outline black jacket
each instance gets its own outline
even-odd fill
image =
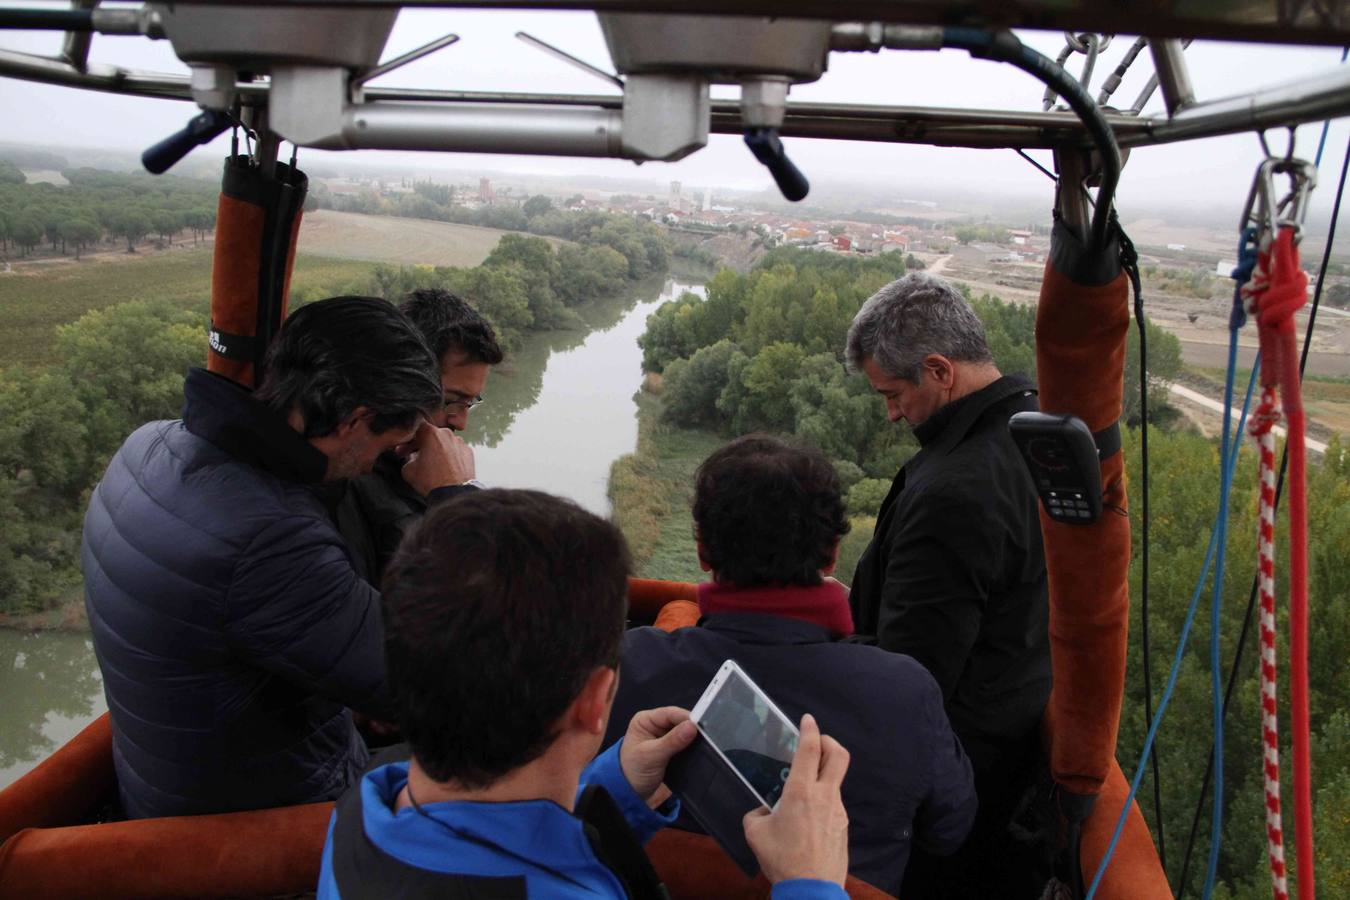
[[[751,613],[721,613],[702,618],[699,626],[668,633],[654,628],[638,628],[625,634],[618,690],[605,743],[611,744],[623,735],[632,716],[639,710],[671,704],[691,710],[724,660],[734,659],[794,722],[808,711],[816,717],[823,732],[838,740],[850,753],[851,761],[842,791],[850,822],[850,872],[890,893],[897,893],[912,844],[938,854],[953,852],[966,836],[977,810],[970,766],[942,708],[941,696],[931,676],[911,658],[863,645],[838,641],[823,627],[795,619]]]
[[[224,812],[331,799],[357,779],[368,755],[346,707],[387,714],[379,595],[356,574],[320,493],[328,459],[245,391],[222,377],[196,369],[186,378],[184,419],[149,423],[132,434],[117,452],[92,496],[84,525],[83,563],[88,614],[112,719],[114,760],[125,810],[134,817]]]
[[[379,585],[385,568],[392,558],[404,535],[425,513],[428,507],[428,500],[405,482],[401,473],[403,461],[392,453],[385,453],[379,458],[372,472],[350,480],[344,495],[335,507],[334,519],[352,554],[354,566],[361,575],[373,584]]]
[[[978,779],[1022,762],[1037,738],[1037,727],[1051,690],[1047,585],[1035,488],[1006,427],[1012,413],[1036,408],[1033,386],[1024,378],[1006,375],[983,389],[947,405],[914,430],[922,448],[901,468],[880,510],[873,539],[856,566],[850,600],[858,633],[874,635],[880,647],[913,656],[933,674],[942,690],[951,721],[972,760]]]

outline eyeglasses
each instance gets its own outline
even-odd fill
[[[484,398],[480,395],[469,398],[465,398],[461,396],[444,400],[444,410],[451,411],[461,409],[467,412],[484,402]]]

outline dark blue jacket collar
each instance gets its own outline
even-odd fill
[[[185,402],[182,417],[188,431],[214,445],[240,461],[264,470],[284,480],[312,485],[322,483],[328,464],[327,457],[290,426],[287,421],[257,401],[249,390],[224,377],[195,367],[189,372],[184,385]]]

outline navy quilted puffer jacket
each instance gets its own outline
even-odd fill
[[[83,562],[88,613],[111,715],[115,764],[125,811],[133,817],[227,812],[332,799],[357,778],[368,757],[348,708],[386,714],[379,594],[356,574],[318,492],[328,460],[234,383],[199,369],[188,374],[183,420],[153,422],[138,429],[124,442],[92,496],[84,527]]]

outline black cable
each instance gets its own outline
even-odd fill
[[[1350,167],[1350,141],[1348,143],[1329,225],[1329,231],[1321,263],[1301,352],[1299,372],[1301,382],[1305,371],[1314,329],[1337,226],[1348,171]],[[1221,717],[1225,718],[1240,666],[1256,605],[1258,593],[1258,576],[1254,575],[1245,614],[1221,708]],[[1198,829],[1212,781],[1215,748],[1211,746],[1200,795],[1191,827],[1176,896],[1181,900],[1186,888],[1186,879]],[[1287,469],[1287,444],[1282,454],[1275,496],[1275,510],[1278,511]]]
[[[1096,206],[1091,226],[1089,245],[1091,249],[1100,249],[1106,246],[1111,219],[1110,212],[1121,170],[1120,151],[1113,131],[1099,108],[1082,84],[1052,60],[1021,43],[1012,33],[1007,31],[991,32],[969,27],[945,27],[943,31],[943,46],[966,50],[974,57],[1009,63],[1053,87],[1080,119],[1100,154],[1101,175]]]
[[[0,9],[0,29],[27,30],[47,30],[77,32],[92,32],[94,28],[92,10],[53,9]]]
[[[1033,166],[1052,180],[1057,182],[1058,178],[1054,173],[1041,164],[1020,148],[1013,148],[1015,152]]]
[[[1145,722],[1150,724],[1153,719],[1153,700],[1151,674],[1149,584],[1150,512],[1148,428],[1147,355],[1146,324],[1136,250],[1128,237],[1120,230],[1123,264],[1130,276],[1134,289],[1134,311],[1139,338],[1140,422],[1141,450],[1141,483],[1142,499],[1141,522],[1141,638],[1143,670]],[[1166,873],[1166,853],[1159,756],[1160,746],[1155,736],[1153,751],[1150,755],[1155,809],[1155,829],[1157,833],[1160,864]]]

